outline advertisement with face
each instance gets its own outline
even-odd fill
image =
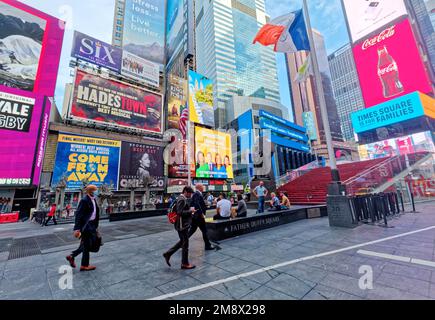
[[[0,92],[0,134],[1,138],[0,159],[0,186],[29,186],[38,184],[41,171],[48,129],[51,105],[48,99],[31,93],[20,95],[4,92]]]
[[[407,19],[392,25],[387,26],[376,35],[359,42],[353,47],[353,52],[363,95],[366,107],[369,108],[392,99],[417,91],[424,93],[430,93],[432,90],[427,73],[422,61],[411,27],[409,20]]]
[[[190,121],[200,124],[212,127],[215,125],[214,112],[213,85],[213,81],[189,69],[189,113]]]
[[[144,59],[127,51],[123,50],[122,57],[121,74],[127,77],[144,82],[150,85],[155,87],[159,87],[160,83],[159,65],[150,61]]]
[[[188,118],[187,99],[187,80],[171,75],[169,77],[169,90],[167,111],[168,113],[168,129],[176,129],[180,130],[183,135],[184,140],[186,137],[186,131]]]
[[[120,166],[119,179],[119,188],[124,189],[144,187],[144,179],[150,178],[150,184],[152,188],[164,188],[163,152],[164,148],[163,147],[126,142],[123,142],[122,145]]]
[[[195,127],[195,148],[196,178],[233,179],[233,169],[231,141],[231,137],[229,134],[203,128],[199,127]]]
[[[53,175],[52,186],[54,189],[65,177],[67,186],[66,190],[80,190],[83,186],[83,181],[99,186],[103,184],[113,185],[114,189],[118,189],[117,183],[121,142],[92,137],[78,136],[63,134],[59,134],[56,159]]]
[[[433,152],[435,149],[432,141],[430,132],[424,132],[405,136],[395,139],[391,139],[360,146],[358,147],[361,160],[367,160],[387,157],[410,154],[417,152]]]
[[[124,28],[123,33],[123,49],[147,60],[157,63],[162,67],[164,62],[165,25],[165,0],[125,0]]]
[[[162,133],[162,96],[157,94],[136,88],[129,85],[104,78],[78,70],[76,76],[73,100],[70,112],[71,117],[89,121],[104,123],[122,127],[137,129],[152,133]]]
[[[121,69],[121,64],[122,50],[111,45],[79,32],[75,30],[71,56],[78,59],[109,69],[118,73],[120,73]]]
[[[41,94],[42,95],[53,96],[55,87],[64,31],[64,23],[57,19],[25,5],[15,0],[0,0],[0,88],[5,87],[14,88]]]
[[[407,12],[405,4],[403,0],[343,0],[344,7],[346,14],[352,40],[354,42],[359,40],[396,19],[407,15]]]

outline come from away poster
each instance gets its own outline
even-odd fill
[[[117,181],[118,181],[119,162],[121,145],[120,141],[109,140],[100,138],[60,134],[58,139],[58,143],[55,168],[53,173],[52,186],[54,189],[64,177],[67,182],[67,190],[80,190],[83,186],[83,181],[98,186],[104,184],[113,185],[114,189],[118,189]]]

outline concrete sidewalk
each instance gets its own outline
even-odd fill
[[[66,263],[65,257],[78,242],[71,237],[71,230],[61,230],[34,237],[40,253],[17,259],[9,259],[9,249],[1,242],[22,240],[19,230],[8,227],[9,238],[3,237],[5,230],[0,227],[0,295],[0,299],[206,299],[214,300],[219,299],[286,299],[435,299],[435,266],[430,264],[435,260],[435,203],[418,204],[418,214],[407,213],[388,222],[393,228],[366,225],[350,230],[329,227],[327,218],[302,221],[228,240],[221,242],[222,251],[204,251],[200,231],[191,240],[190,252],[191,262],[197,266],[195,270],[185,271],[179,270],[180,252],[172,258],[173,268],[167,267],[161,255],[178,240],[177,234],[164,217],[125,221],[114,224],[103,223],[102,228],[106,243],[98,254],[91,255],[91,263],[97,265],[97,271],[83,274],[74,269],[72,290],[59,289],[59,268]],[[58,237],[65,232],[71,242],[65,240],[62,244],[43,249],[41,236]],[[373,290],[363,289],[369,285],[373,279]]]

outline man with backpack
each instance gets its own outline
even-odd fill
[[[174,226],[178,233],[180,240],[175,246],[170,249],[165,253],[163,255],[168,266],[171,266],[170,261],[171,256],[181,248],[182,250],[182,260],[181,269],[192,269],[196,267],[190,264],[188,259],[189,241],[189,230],[191,226],[192,222],[192,216],[195,212],[195,208],[190,205],[190,200],[194,192],[191,187],[184,187],[182,194],[178,198],[175,206],[176,218]]]

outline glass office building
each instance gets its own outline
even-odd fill
[[[196,0],[195,5],[196,33],[196,54],[197,72],[213,80],[215,85],[216,127],[223,127],[227,122],[225,108],[225,103],[233,96],[249,96],[269,99],[280,103],[280,97],[275,54],[271,48],[264,47],[258,44],[254,45],[252,43],[258,31],[266,22],[268,18],[265,12],[265,5],[264,0]]]
[[[333,88],[342,130],[343,136],[346,141],[354,140],[354,133],[351,121],[350,114],[364,108],[364,102],[361,91],[358,76],[353,57],[352,49],[349,43],[343,47],[339,49],[328,57],[331,72]]]
[[[435,0],[408,0],[409,10],[411,14],[415,19],[417,23],[418,27],[420,33],[422,38],[421,44],[425,46],[425,50],[427,53],[430,65],[432,69],[432,77],[434,77],[435,71]]]

